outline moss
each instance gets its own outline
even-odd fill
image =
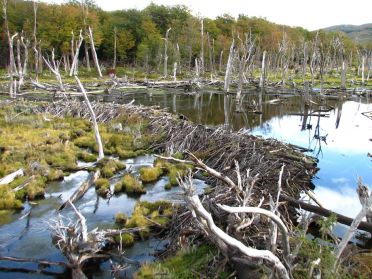
[[[154,166],[160,168],[166,172],[168,177],[169,181],[165,186],[166,191],[167,190],[171,189],[172,186],[178,185],[178,183],[177,179],[180,175],[180,177],[184,177],[189,171],[192,167],[193,166],[181,163],[179,163],[173,164],[165,160],[157,158],[154,163]],[[183,154],[177,154],[180,156]]]
[[[77,157],[78,159],[83,161],[86,162],[96,162],[97,160],[97,155],[95,154],[90,153],[86,151],[81,151],[77,153]]]
[[[48,181],[54,181],[62,179],[64,176],[64,174],[62,170],[56,169],[51,169],[48,173],[47,177]]]
[[[28,184],[25,188],[26,192],[26,194],[29,200],[33,200],[43,198],[45,194],[45,190],[47,178],[46,177],[38,176],[33,176]]]
[[[171,203],[164,201],[158,201],[153,203],[145,201],[137,203],[132,214],[131,218],[127,221],[126,226],[128,228],[133,228],[137,227],[145,229],[144,230],[142,237],[146,238],[146,231],[150,232],[150,228],[158,229],[160,228],[154,227],[154,222],[158,224],[163,228],[166,228],[169,223],[170,218],[173,214],[174,208]]]
[[[157,181],[159,178],[163,173],[162,169],[158,167],[146,167],[140,169],[140,179],[144,182],[146,183],[153,182]]]
[[[99,166],[101,171],[101,175],[106,178],[110,178],[111,177],[117,172],[126,168],[126,165],[123,163],[117,160],[111,159],[104,159],[100,161],[98,165]]]
[[[82,136],[77,138],[72,142],[77,146],[83,148],[87,148],[91,150],[92,151],[96,151],[98,150],[96,146],[96,142],[94,137],[93,134],[89,136]]]
[[[77,158],[75,154],[76,152],[74,146],[70,145],[65,145],[61,143],[59,143],[52,146],[47,147],[43,150],[46,154],[45,160],[51,167],[56,168],[60,168],[64,170],[73,170],[77,168]]]
[[[10,187],[6,186],[1,186],[0,189],[0,210],[9,209],[21,209],[24,207],[23,206],[22,202],[18,199],[16,198],[15,194],[11,189]]]
[[[166,183],[164,187],[165,190],[171,190],[172,188],[172,184],[168,183]]]
[[[108,179],[103,178],[99,178],[95,183],[95,186],[97,194],[101,196],[105,196],[109,193],[110,189],[110,183]]]
[[[128,219],[128,216],[125,214],[120,212],[116,214],[115,217],[115,223],[119,225],[125,225]]]
[[[120,159],[125,159],[132,158],[138,156],[138,153],[134,151],[130,150],[123,149],[119,148],[118,149],[117,147],[116,152]]]
[[[114,241],[116,244],[120,244],[121,243],[124,248],[130,247],[133,246],[135,241],[133,235],[129,233],[125,233],[120,236],[121,235],[115,235],[114,237]]]
[[[130,174],[126,174],[122,179],[120,182],[115,185],[115,193],[120,193],[118,192],[124,191],[129,195],[135,195],[142,194],[146,193],[146,191],[141,183],[137,178]]]

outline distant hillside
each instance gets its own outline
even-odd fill
[[[358,25],[360,26],[352,25],[340,25],[328,27],[329,28],[324,28],[324,30],[332,32],[342,32],[346,33],[349,37],[358,43],[364,44],[365,43],[372,42],[372,23],[367,23],[369,24]]]

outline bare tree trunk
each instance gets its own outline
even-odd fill
[[[200,66],[202,75],[204,75],[205,71],[204,54],[204,21],[202,17],[201,22],[201,51],[200,58],[201,64]]]
[[[90,63],[90,59],[89,55],[88,46],[86,42],[84,45],[85,57],[87,70],[90,72],[91,70]]]
[[[168,41],[169,33],[171,29],[170,27],[166,32],[164,40],[164,78],[167,78],[168,74],[168,56],[167,52],[168,46]]]
[[[79,39],[78,44],[77,44],[75,53],[73,57],[72,63],[70,71],[69,76],[72,76],[77,74],[77,67],[79,52],[83,39],[84,39],[82,35],[82,30],[80,30]],[[73,44],[74,39],[72,39],[71,43]],[[73,46],[72,48],[72,53],[74,53]],[[73,35],[73,32],[72,33]]]
[[[180,74],[182,73],[181,70],[182,72],[181,68],[182,70],[181,63],[181,59],[180,48],[178,42],[176,44],[177,55],[177,59],[178,63],[177,63],[179,75]]]
[[[233,62],[235,54],[235,43],[234,39],[233,39],[230,49],[228,60],[226,68],[224,86],[224,91],[228,93],[231,80],[231,76],[232,72]]]
[[[266,53],[268,52],[264,51],[263,54],[262,58],[261,73],[259,84],[259,87],[262,88],[265,86],[265,65]]]
[[[54,48],[52,51],[52,56],[51,61],[46,60],[44,56],[42,56],[45,63],[48,67],[53,73],[55,75],[60,87],[61,92],[62,91],[66,91],[65,90],[62,80],[59,70],[58,64],[56,64],[55,59]]]
[[[210,36],[208,32],[207,34],[207,38],[209,53],[210,72],[211,82],[213,81],[214,68],[213,61],[213,51],[210,41]]]
[[[97,55],[95,48],[93,35],[91,27],[89,25],[88,29],[88,33],[90,40],[92,54],[94,62],[100,78],[102,78],[101,68],[100,67]]]
[[[177,62],[174,63],[173,72],[173,79],[175,83],[177,79],[177,77],[176,79],[177,69]]]
[[[38,48],[38,55],[39,53],[38,57],[39,61],[38,63],[39,69],[39,73],[41,73],[42,75],[43,71],[43,65],[42,52],[40,43],[39,41]]]
[[[37,42],[37,15],[38,5],[36,1],[33,1],[34,22],[33,35],[33,40],[34,58],[35,76],[36,82],[38,82],[39,66],[39,60],[37,48],[38,47]]]
[[[115,25],[114,30],[114,56],[113,65],[113,69],[116,69],[117,51],[117,29]]]
[[[362,68],[361,66],[362,70],[361,68],[362,74],[362,85],[365,85],[365,55],[363,55],[362,58]]]
[[[18,86],[18,90],[20,90],[20,88],[23,84],[24,82],[23,71],[21,59],[21,49],[20,44],[21,46],[20,40],[18,37],[17,42],[17,56],[18,74],[18,80],[19,78]]]
[[[72,69],[74,65],[75,55],[75,50],[74,52],[75,47],[74,36],[74,31],[71,31],[72,36],[71,39],[71,60],[72,62],[70,71]],[[80,30],[80,34],[81,36],[81,32]],[[71,73],[70,76],[72,76]],[[75,69],[74,70],[75,72]]]
[[[219,66],[219,72],[222,72],[222,63],[223,55],[223,51],[222,49],[220,53]]]
[[[346,63],[343,59],[342,63],[341,74],[341,89],[344,90],[346,89]]]
[[[30,44],[29,40],[24,41],[24,37],[22,35],[21,37],[21,41],[24,51],[24,55],[23,72],[23,76],[26,76],[27,74],[27,70],[29,57],[28,48]]]
[[[98,151],[99,155],[98,156],[97,161],[99,161],[104,158],[104,154],[102,142],[95,114],[93,109],[88,98],[85,90],[78,77],[76,76],[75,75],[75,80],[76,80],[82,92],[86,103],[90,112],[93,126],[96,142],[98,146]]]

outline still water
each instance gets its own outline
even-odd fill
[[[227,96],[219,92],[213,91],[194,94],[187,94],[181,91],[171,92],[156,90],[149,90],[138,95],[128,91],[120,95],[120,102],[128,102],[134,99],[136,104],[149,105],[154,105],[166,108],[173,112],[181,113],[194,122],[214,126],[221,126],[234,131],[240,130],[251,134],[268,138],[273,138],[313,150],[307,154],[318,158],[320,170],[312,181],[316,185],[315,194],[325,207],[350,217],[355,217],[361,207],[355,191],[357,184],[358,176],[362,177],[364,182],[372,188],[372,159],[366,155],[372,152],[372,120],[361,113],[372,111],[372,100],[368,98],[363,98],[347,96],[340,98],[331,97],[327,98],[312,97],[312,103],[310,108],[305,108],[303,97],[290,94],[267,94],[254,91],[244,94],[238,104],[233,95]],[[114,101],[115,95],[105,96],[104,101]]]
[[[325,207],[353,218],[361,208],[355,191],[358,177],[362,176],[364,182],[372,187],[372,159],[366,155],[372,152],[372,120],[363,115],[363,112],[372,111],[371,99],[351,98],[313,98],[311,107],[305,107],[302,97],[283,94],[267,94],[254,91],[246,93],[237,103],[232,94],[228,96],[216,91],[188,94],[182,91],[172,90],[153,90],[127,90],[118,94],[91,97],[107,102],[127,103],[134,99],[136,104],[159,106],[184,115],[191,121],[211,126],[220,126],[233,131],[238,131],[268,138],[273,138],[313,150],[307,154],[318,158],[320,170],[312,181],[316,185],[315,194]],[[39,201],[37,205],[26,204],[26,209],[19,213],[0,212],[0,255],[20,257],[41,258],[58,261],[65,261],[64,257],[52,244],[48,223],[58,215],[56,210],[62,202],[68,198],[88,175],[84,170],[70,175],[61,182],[50,184],[45,200]],[[98,197],[92,187],[76,205],[87,218],[89,229],[113,227],[115,213],[120,211],[130,216],[137,200],[126,195],[114,196],[109,200]],[[163,178],[157,182],[146,186],[147,194],[141,196],[140,200],[154,201],[164,199],[176,202],[183,202],[179,187],[164,192],[164,186],[167,182],[167,178]],[[152,238],[144,242],[137,242],[134,247],[126,251],[126,256],[138,262],[150,261],[154,259],[154,252],[164,246],[165,242]],[[27,274],[1,271],[0,278],[65,278],[67,274],[53,275]],[[140,167],[152,165],[154,158],[150,155],[124,161],[137,174]],[[88,273],[93,278],[110,278],[110,265],[107,261]],[[28,266],[11,263],[2,262],[2,266],[15,268]],[[66,216],[74,216],[70,208],[61,212]],[[204,185],[201,181],[194,181],[201,192]],[[20,218],[32,208],[30,218]],[[120,176],[111,181],[112,186],[119,180]],[[51,272],[64,272],[55,267]],[[133,267],[126,272],[132,272]]]

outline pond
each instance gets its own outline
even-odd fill
[[[361,208],[355,191],[359,175],[365,183],[372,186],[372,160],[366,155],[372,152],[372,121],[361,113],[372,110],[371,100],[367,98],[312,98],[312,111],[305,107],[303,97],[290,94],[263,93],[253,90],[245,94],[237,103],[233,95],[226,95],[214,90],[193,94],[186,93],[180,90],[170,90],[151,89],[147,90],[125,90],[119,94],[97,95],[89,97],[109,102],[127,103],[133,100],[135,104],[154,105],[182,114],[190,120],[194,122],[211,126],[221,126],[226,129],[268,138],[273,138],[309,149],[308,154],[318,158],[320,169],[313,181],[316,195],[325,207],[353,218]],[[0,255],[20,257],[43,258],[58,261],[65,261],[64,257],[52,244],[48,223],[57,216],[57,209],[89,175],[85,170],[67,176],[62,182],[52,183],[47,189],[46,199],[39,201],[37,205],[26,203],[26,208],[18,213],[0,212]],[[89,229],[97,228],[110,228],[114,223],[114,215],[120,211],[130,216],[137,199],[153,201],[163,199],[182,203],[182,199],[179,187],[164,192],[164,186],[167,182],[166,176],[157,182],[146,186],[147,193],[136,199],[126,195],[114,196],[109,200],[98,197],[92,187],[76,205],[87,218]],[[146,241],[136,243],[134,247],[126,250],[126,257],[139,262],[154,260],[154,252],[163,247],[166,242],[153,238]],[[154,156],[148,155],[123,161],[136,173],[140,167],[153,165]],[[110,264],[106,262],[89,271],[91,278],[110,278]],[[65,278],[66,274],[53,276],[53,272],[64,272],[54,267],[49,275],[27,274],[27,278]],[[25,278],[25,273],[0,271],[0,278]],[[2,267],[20,268],[26,266],[3,262]],[[74,216],[70,208],[61,212],[67,216]],[[204,186],[202,181],[195,180],[200,192]],[[30,218],[21,217],[32,208]],[[111,179],[111,187],[121,178]],[[134,267],[125,271],[130,275]]]
[[[128,102],[134,99],[136,104],[154,105],[166,108],[173,112],[181,113],[194,122],[207,125],[220,126],[236,131],[240,130],[243,132],[267,138],[274,138],[284,142],[294,144],[312,150],[306,154],[319,158],[319,170],[313,181],[315,187],[315,194],[325,207],[341,214],[351,217],[355,217],[361,207],[355,190],[357,186],[358,176],[362,177],[364,182],[372,188],[372,159],[366,155],[372,154],[372,119],[368,118],[361,113],[372,110],[372,100],[368,98],[361,98],[353,96],[344,97],[312,97],[312,113],[305,107],[303,97],[290,94],[261,93],[255,90],[245,93],[237,104],[234,95],[226,95],[217,91],[212,91],[194,94],[188,94],[181,91],[168,91],[152,89],[138,94],[127,92],[120,95],[120,102]],[[103,101],[112,101],[117,97],[114,95],[104,97]]]
[[[47,188],[46,198],[34,204],[26,203],[25,209],[20,212],[1,212],[0,237],[0,255],[27,258],[47,259],[53,261],[66,261],[64,257],[52,243],[50,225],[52,220],[57,218],[58,214],[57,210],[64,200],[65,202],[88,176],[88,171],[79,171],[66,177],[60,182],[53,182]],[[167,200],[176,203],[184,202],[180,187],[173,187],[165,192],[164,187],[168,182],[168,177],[162,177],[158,182],[146,184],[147,193],[138,198],[129,197],[125,194],[115,195],[108,199],[100,198],[92,186],[80,201],[75,202],[77,207],[87,219],[88,231],[95,228],[104,229],[113,227],[115,214],[121,212],[131,216],[132,212],[137,201],[148,201]],[[135,262],[141,263],[155,260],[155,253],[163,250],[167,241],[151,237],[147,240],[136,242],[134,246],[125,250],[125,256]],[[2,261],[1,265],[0,278],[54,278],[69,278],[68,274],[63,274],[63,268],[47,268],[51,275],[29,274],[21,272],[14,272],[15,269],[29,268],[34,269],[36,264],[27,264]],[[154,158],[151,154],[123,161],[134,175],[138,174],[140,168],[153,165]],[[111,278],[110,266],[109,262],[105,262],[88,271],[87,275],[97,278]],[[130,265],[123,273],[123,278],[130,276],[138,265]],[[73,211],[68,208],[63,210],[60,214],[71,219],[75,218]],[[203,190],[204,182],[195,179],[194,184],[200,194]],[[123,172],[115,176],[110,182],[112,188],[122,177]],[[32,208],[30,217],[22,217]],[[11,268],[13,272],[5,272],[5,268]]]

